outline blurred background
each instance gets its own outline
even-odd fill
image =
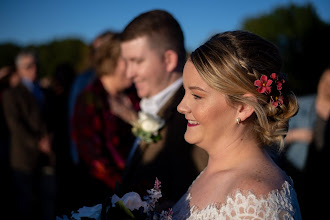
[[[284,58],[284,71],[289,75],[290,83],[297,95],[301,95],[315,92],[318,79],[322,71],[329,62],[328,52],[330,48],[330,1],[326,0],[238,0],[234,1],[212,0],[196,1],[176,0],[102,1],[73,0],[67,1],[43,1],[39,0],[23,1],[0,0],[0,67],[13,62],[13,58],[21,48],[34,48],[39,56],[41,77],[51,78],[54,74],[56,67],[62,63],[67,63],[73,66],[74,70],[78,73],[88,66],[88,46],[96,36],[106,30],[122,30],[129,21],[142,12],[156,8],[165,9],[174,15],[181,25],[185,36],[187,52],[193,50],[209,38],[213,33],[237,29],[244,29],[257,33],[278,45]]]

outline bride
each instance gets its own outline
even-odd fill
[[[185,195],[179,200],[173,208],[173,219],[301,219],[297,196],[294,190],[292,181],[275,163],[269,153],[269,149],[281,151],[284,145],[283,140],[286,134],[289,120],[296,113],[298,108],[295,96],[289,89],[285,75],[280,72],[282,62],[277,48],[269,42],[254,34],[243,31],[232,31],[216,35],[192,53],[184,68],[183,79],[185,95],[178,107],[178,111],[184,115],[188,122],[185,136],[185,140],[206,150],[209,155],[208,165],[192,184]]]

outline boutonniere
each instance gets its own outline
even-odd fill
[[[138,119],[137,121],[133,123],[132,131],[134,135],[141,138],[141,140],[146,141],[144,142],[148,143],[156,142],[161,139],[161,135],[159,133],[159,129],[160,129],[164,126],[165,122],[164,120],[159,117],[140,111],[138,114]]]

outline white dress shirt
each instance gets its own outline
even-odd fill
[[[143,98],[140,102],[140,106],[142,111],[150,114],[156,116],[158,112],[164,105],[180,87],[182,84],[182,77],[163,90],[159,93],[149,98]],[[126,162],[126,165],[130,163],[131,159],[133,156],[141,141],[142,140],[138,137],[137,137],[132,147]]]
[[[142,98],[142,100],[140,102],[140,106],[142,111],[150,114],[156,116],[158,112],[164,105],[172,96],[179,88],[182,84],[182,77],[181,77],[169,86],[157,94],[149,98]]]

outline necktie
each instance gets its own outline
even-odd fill
[[[43,102],[43,95],[41,90],[38,85],[34,84],[33,89],[33,93],[39,104],[41,106]]]

